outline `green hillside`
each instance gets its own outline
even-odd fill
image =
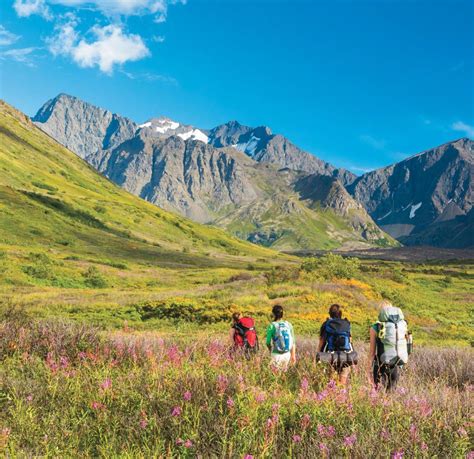
[[[28,118],[2,101],[0,108],[0,248],[15,257],[35,257],[30,254],[45,250],[46,256],[75,262],[82,259],[107,260],[113,259],[116,264],[132,262],[164,266],[237,266],[270,256],[274,258],[278,255],[263,248],[247,243],[228,235],[221,230],[199,225],[179,216],[172,214],[129,194],[100,175],[82,160],[50,138],[31,123]],[[26,282],[24,270],[13,276]]]

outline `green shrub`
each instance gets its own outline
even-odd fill
[[[325,280],[330,280],[334,278],[343,279],[348,279],[355,278],[360,272],[360,259],[351,257],[345,258],[340,255],[331,253],[328,253],[319,258],[311,258],[304,261],[301,266],[301,270],[311,273],[315,273]]]
[[[199,302],[193,299],[183,298],[174,298],[161,301],[150,301],[135,306],[143,321],[154,319],[171,319],[177,321],[182,321],[202,323],[212,323],[224,321],[228,321],[231,315],[231,311],[229,307],[210,299],[202,299]]]
[[[269,271],[265,275],[268,285],[274,285],[272,284],[287,282],[296,280],[299,276],[299,271],[297,268],[290,266],[277,266],[279,267],[274,267]]]
[[[89,287],[94,288],[106,288],[108,285],[107,281],[102,275],[98,269],[94,266],[90,266],[83,274],[85,284]]]

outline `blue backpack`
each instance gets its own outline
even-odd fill
[[[328,319],[323,326],[326,334],[326,345],[325,349],[327,352],[340,351],[351,351],[352,347],[350,342],[351,330],[351,326],[349,321],[345,319]]]
[[[284,321],[273,322],[275,329],[275,333],[273,337],[274,348],[277,352],[281,354],[289,352],[293,346],[293,341],[290,326],[288,322]]]

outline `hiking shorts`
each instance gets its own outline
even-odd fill
[[[286,371],[288,368],[290,362],[291,356],[291,352],[287,352],[282,354],[276,353],[272,353],[271,356],[270,362],[270,366],[274,369],[282,371]]]

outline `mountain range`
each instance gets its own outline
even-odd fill
[[[347,170],[335,167],[298,147],[282,135],[275,134],[266,126],[252,128],[233,121],[208,130],[180,123],[164,117],[156,118],[140,124],[65,94],[61,94],[45,104],[33,118],[35,124],[59,142],[87,161],[102,174],[132,193],[165,209],[177,212],[198,222],[219,226],[244,239],[283,250],[345,248],[378,245],[387,246],[396,244],[395,238],[404,244],[470,247],[474,245],[472,238],[472,210],[473,141],[462,139],[419,154],[393,165],[370,172],[358,177]]]

